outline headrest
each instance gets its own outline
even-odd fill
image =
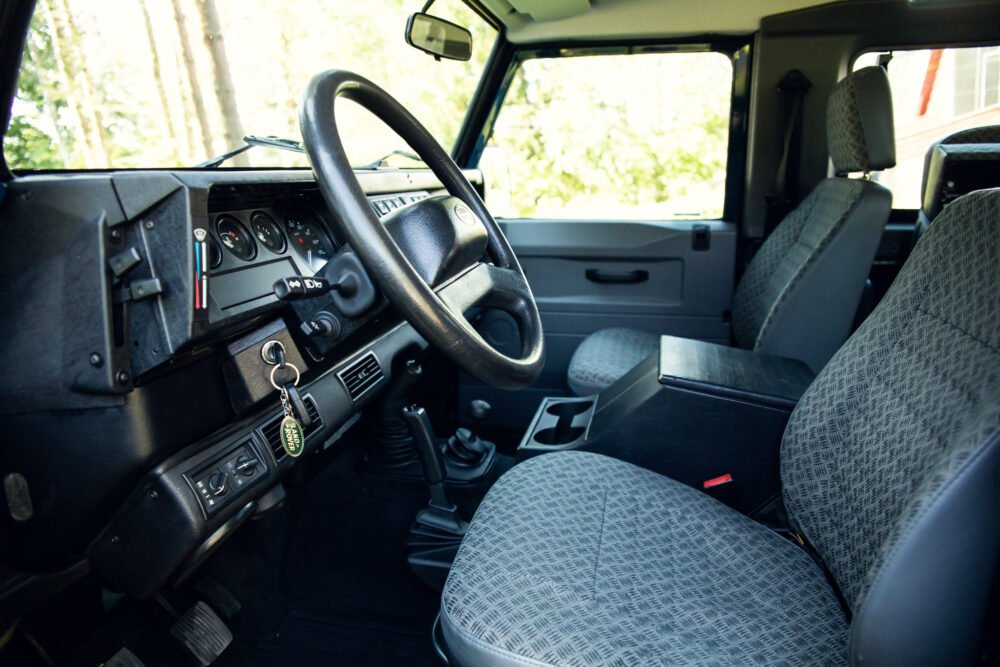
[[[947,143],[941,142],[932,146],[926,160],[926,172],[923,185],[924,189],[921,207],[921,226],[927,226],[946,204],[972,191],[1000,187],[1000,143]]]
[[[989,125],[959,130],[932,144],[925,157],[922,180],[922,204],[921,211],[928,223],[940,210],[943,205],[942,197],[943,193],[942,187],[945,170],[943,165],[950,159],[956,161],[978,159],[993,163],[989,167],[996,169],[995,161],[1000,160],[996,153],[1000,148],[1000,125]],[[971,146],[967,149],[960,148],[956,151],[942,150],[940,146],[953,146],[959,144],[997,144],[991,148],[984,151]],[[966,156],[961,153],[973,153],[975,157]],[[932,162],[935,168],[934,175],[931,174]],[[1000,182],[992,185],[983,187],[996,187]],[[993,153],[992,157],[983,153]]]
[[[827,138],[829,150],[836,172],[840,174],[851,172],[866,172],[890,168],[895,165],[895,147],[892,102],[889,84],[885,70],[877,65],[854,71],[837,84],[829,98],[827,106]]]

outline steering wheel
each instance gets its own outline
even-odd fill
[[[359,75],[344,70],[329,70],[314,77],[305,92],[299,120],[304,143],[325,202],[338,217],[349,243],[389,301],[424,338],[464,370],[485,383],[505,390],[529,386],[538,377],[544,363],[544,342],[541,321],[532,292],[513,251],[491,213],[453,160],[417,119],[383,89]],[[347,158],[336,121],[335,102],[340,96],[358,103],[395,131],[427,164],[451,196],[420,201],[404,209],[413,220],[433,218],[441,223],[420,241],[437,249],[437,257],[459,258],[460,266],[452,267],[440,285],[431,285],[434,279],[411,262],[387,228],[375,214]],[[474,306],[498,308],[509,313],[518,324],[523,347],[519,358],[502,354],[483,339],[463,314]],[[467,256],[479,238],[481,244],[472,259]],[[490,261],[481,261],[485,248]]]

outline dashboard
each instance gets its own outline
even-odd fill
[[[239,525],[282,500],[282,476],[318,452],[335,445],[364,409],[392,380],[397,359],[428,345],[376,290],[327,207],[310,170],[195,170],[34,175],[12,181],[0,202],[0,222],[14,241],[0,246],[0,337],[14,350],[0,392],[0,422],[6,441],[0,455],[8,503],[19,506],[19,513],[0,513],[0,560],[20,570],[42,572],[62,570],[84,560],[114,589],[140,597],[183,577]],[[296,459],[283,452],[277,433],[281,412],[262,349],[277,341],[302,374],[298,387],[307,415],[304,453]],[[381,170],[356,172],[374,213],[380,217],[441,192],[441,183],[428,171]],[[371,288],[371,298],[358,306],[333,293],[287,302],[274,292],[275,281],[325,275],[346,267]],[[467,172],[470,182],[482,185],[479,172]]]
[[[208,206],[210,223],[206,231],[202,262],[206,279],[212,279],[212,290],[198,290],[213,298],[223,317],[250,310],[271,295],[271,287],[277,279],[295,275],[310,276],[320,272],[343,246],[316,186],[287,184],[274,186],[262,197],[258,187],[233,185],[210,189]],[[369,197],[372,209],[381,218],[396,209],[428,197],[429,193],[425,190]]]

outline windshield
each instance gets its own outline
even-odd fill
[[[378,0],[326,2],[293,0],[38,0],[21,68],[12,121],[3,144],[10,167],[19,170],[187,167],[243,145],[243,135],[276,136],[299,140],[298,109],[301,94],[312,75],[330,68],[349,69],[379,84],[411,111],[447,149],[453,144],[495,38],[495,30],[459,0],[436,0],[431,13],[469,28],[475,38],[470,62],[439,61],[406,45],[403,34],[408,15],[421,9],[423,0]],[[355,104],[346,100],[337,102],[338,121],[351,164],[362,166],[407,147],[393,132]],[[225,162],[223,166],[280,167],[309,166],[305,155],[258,146]],[[388,162],[402,167],[420,164],[396,155]]]

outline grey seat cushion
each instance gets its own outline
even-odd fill
[[[621,461],[589,453],[567,452],[544,455],[516,466],[495,485],[479,509],[457,557],[443,593],[442,626],[448,646],[462,664],[598,665],[685,664],[834,664],[846,662],[847,622],[825,577],[807,553],[776,534],[700,492],[662,476]]]
[[[599,331],[587,337],[577,348],[570,362],[568,373],[568,382],[571,389],[579,397],[598,393],[611,384],[648,356],[658,350],[659,336],[652,333],[636,330],[620,328],[613,328]]]

